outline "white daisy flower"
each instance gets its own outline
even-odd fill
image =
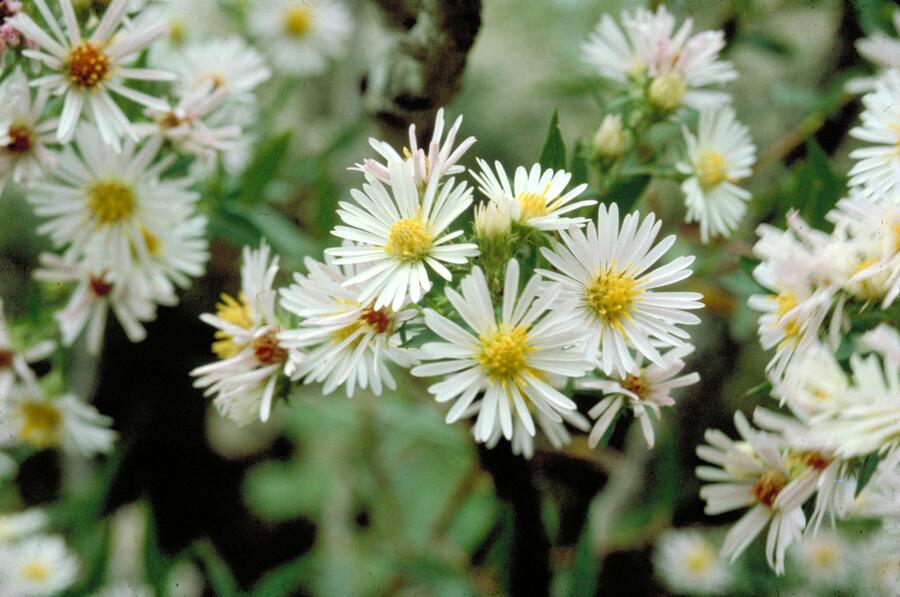
[[[662,534],[656,544],[653,557],[654,571],[673,592],[680,594],[703,595],[717,595],[726,594],[733,581],[733,576],[728,562],[721,557],[713,543],[701,532],[694,530],[669,529]]]
[[[37,379],[29,365],[43,360],[53,353],[56,345],[53,341],[47,340],[36,343],[32,346],[20,348],[14,340],[12,336],[4,314],[4,302],[0,298],[0,403],[7,396],[14,383],[17,381],[33,387],[36,383]]]
[[[469,136],[454,148],[456,137],[463,120],[462,115],[458,116],[453,125],[448,132],[446,138],[442,140],[445,124],[443,107],[437,112],[431,141],[426,149],[418,147],[415,123],[409,126],[409,147],[404,147],[402,157],[389,143],[373,138],[368,139],[370,146],[385,160],[384,164],[368,158],[361,164],[357,164],[353,169],[368,173],[386,184],[391,183],[389,165],[392,161],[405,161],[412,164],[416,186],[423,189],[433,174],[439,177],[456,175],[465,172],[465,167],[456,164],[476,141],[475,137]]]
[[[560,420],[551,419],[540,410],[534,410],[532,414],[537,424],[536,429],[540,431],[554,449],[559,450],[570,444],[572,438],[567,426],[571,426],[583,432],[590,430],[590,422],[577,411],[558,411]],[[513,435],[511,442],[512,453],[530,459],[534,456],[536,439],[541,437],[537,434],[531,435],[521,418],[515,417]],[[502,426],[495,425],[492,436],[484,443],[489,448],[494,448],[503,437]],[[480,411],[483,400],[477,400],[464,412],[463,417],[476,416]],[[565,378],[558,376],[552,376],[550,384],[558,387],[562,384],[554,384],[552,378],[557,378],[563,382]]]
[[[830,592],[836,591],[841,587],[845,588],[854,570],[855,561],[853,549],[843,537],[834,531],[825,531],[812,536],[805,537],[798,543],[794,545],[789,553],[795,561],[804,579],[812,586],[826,589]]]
[[[672,390],[697,383],[700,378],[697,372],[679,376],[685,365],[683,358],[690,354],[695,348],[688,344],[669,350],[663,357],[664,367],[651,362],[646,368],[642,366],[642,354],[637,354],[635,361],[637,371],[619,379],[583,381],[577,384],[579,388],[601,390],[606,397],[601,400],[589,411],[589,415],[596,420],[588,439],[589,447],[595,447],[606,432],[620,410],[624,407],[629,407],[640,424],[648,448],[653,448],[655,437],[650,414],[659,419],[661,407],[674,405],[675,401],[671,396]]]
[[[34,534],[44,529],[48,524],[48,517],[44,511],[33,507],[32,509],[20,512],[8,514],[0,514],[0,544],[5,543],[13,542]]]
[[[145,113],[154,122],[137,125],[138,131],[142,136],[159,135],[178,149],[193,155],[202,160],[207,168],[212,167],[219,155],[239,150],[242,139],[242,128],[239,124],[213,125],[210,116],[216,114],[226,103],[230,97],[226,88],[216,88],[210,80],[207,85],[185,91],[172,108],[165,112],[148,109]]]
[[[737,78],[737,73],[729,62],[719,60],[719,53],[725,45],[723,31],[707,31],[691,35],[693,21],[689,17],[676,32],[675,19],[664,6],[659,6],[655,13],[639,8],[633,13],[623,12],[620,18],[625,31],[608,15],[604,16],[582,48],[587,63],[596,68],[602,77],[621,83],[642,77],[650,79],[647,94],[649,100],[662,110],[670,110],[682,104],[699,109],[720,105],[729,102],[727,93],[708,90],[710,86],[722,84]]]
[[[300,317],[298,328],[281,332],[279,339],[284,347],[308,352],[290,375],[296,379],[303,379],[304,383],[324,382],[323,394],[328,394],[343,384],[349,398],[357,387],[370,390],[380,396],[384,385],[392,390],[396,389],[396,383],[387,366],[388,360],[407,369],[416,362],[403,347],[399,328],[416,316],[416,310],[394,312],[389,306],[376,309],[370,304],[363,304],[356,301],[362,290],[359,285],[344,285],[345,280],[359,274],[356,266],[334,266],[328,259],[324,265],[308,257],[305,261],[309,274],[294,274],[294,284],[281,290],[281,306]]]
[[[855,46],[860,55],[877,67],[880,72],[891,69],[900,69],[900,38],[890,37],[884,33],[879,31],[856,41]],[[876,77],[853,78],[846,84],[846,89],[852,93],[858,93],[871,91],[877,81]],[[895,10],[893,16],[893,25],[896,32],[900,35],[900,10]]]
[[[324,71],[330,61],[343,55],[353,27],[351,15],[342,2],[335,0],[273,0],[253,4],[249,16],[249,25],[251,32],[265,50],[276,69],[290,75],[301,76],[315,75]]]
[[[845,458],[850,458],[872,454],[883,454],[897,449],[900,444],[900,363],[886,359],[882,365],[876,354],[865,357],[851,355],[850,362],[854,384],[847,390],[846,399],[850,404],[833,413],[826,413],[812,420],[815,436],[820,441],[835,446],[836,455]]]
[[[769,290],[771,294],[751,296],[748,301],[750,308],[762,313],[757,324],[762,347],[766,350],[776,349],[767,367],[770,377],[776,381],[782,378],[785,370],[795,355],[802,355],[816,343],[822,324],[833,301],[834,288],[817,286],[809,267],[816,259],[806,247],[798,241],[791,230],[783,231],[764,224],[757,229],[760,239],[754,247],[755,254],[765,260],[754,269],[753,276],[760,285]]]
[[[449,282],[453,276],[444,263],[463,265],[479,252],[475,243],[449,243],[464,233],[461,229],[447,233],[448,226],[472,204],[472,190],[463,182],[457,185],[453,179],[449,179],[439,186],[437,177],[431,177],[421,196],[415,185],[412,163],[392,161],[389,165],[390,177],[390,193],[378,179],[369,176],[361,191],[354,189],[350,191],[357,205],[341,201],[338,214],[346,226],[337,226],[331,233],[358,245],[326,249],[326,254],[337,257],[335,265],[370,264],[356,275],[343,282],[346,286],[361,285],[363,289],[358,299],[359,303],[367,305],[374,300],[374,310],[389,306],[397,312],[408,300],[416,304],[432,286],[428,273],[428,267]]]
[[[40,89],[33,101],[27,79],[18,66],[0,85],[0,193],[7,181],[11,180],[17,184],[31,184],[39,178],[47,167],[55,163],[55,154],[45,146],[54,140],[53,132],[56,127],[56,119],[46,120],[42,118],[49,94],[46,89]]]
[[[477,265],[461,282],[462,295],[449,287],[444,294],[471,332],[430,309],[425,309],[425,324],[444,341],[425,343],[420,357],[433,362],[415,367],[411,372],[417,376],[447,376],[445,380],[428,387],[438,402],[455,401],[446,418],[448,424],[458,420],[480,392],[484,392],[475,427],[475,439],[480,442],[489,441],[498,425],[508,441],[513,438],[513,411],[528,435],[535,435],[535,425],[530,411],[532,407],[554,421],[561,422],[561,413],[575,411],[575,403],[546,382],[547,376],[582,377],[592,366],[573,345],[583,340],[584,331],[579,321],[560,311],[548,311],[559,298],[560,288],[555,285],[546,288],[539,276],[533,276],[519,295],[519,265],[514,259],[507,264],[500,317],[498,321],[484,274]]]
[[[0,444],[8,446],[26,445],[36,449],[59,448],[66,452],[85,457],[111,453],[117,436],[116,432],[110,429],[113,422],[111,418],[100,413],[92,406],[69,394],[51,399],[37,391],[19,386],[14,388],[0,412]]]
[[[787,366],[783,379],[774,381],[772,395],[779,399],[781,405],[786,405],[801,421],[809,421],[813,416],[825,412],[834,412],[847,405],[846,393],[849,387],[849,378],[834,357],[833,352],[817,342],[813,344]]]
[[[594,200],[573,201],[588,187],[586,183],[577,186],[567,192],[565,190],[573,175],[563,170],[542,169],[541,164],[535,164],[529,169],[518,167],[515,172],[512,185],[500,161],[495,163],[496,175],[485,160],[477,159],[481,172],[472,174],[479,184],[479,190],[492,202],[509,204],[512,219],[523,226],[545,231],[558,231],[567,229],[573,225],[581,226],[588,222],[588,218],[578,217],[559,217],[583,207],[594,205],[598,202]]]
[[[815,492],[815,485],[810,485],[805,478],[796,481],[791,478],[791,462],[786,452],[772,437],[752,429],[742,413],[736,412],[735,423],[743,441],[735,442],[719,430],[707,430],[705,437],[708,444],[697,448],[697,456],[714,466],[698,466],[696,473],[701,480],[712,482],[701,488],[700,497],[706,502],[705,514],[715,515],[747,507],[752,507],[728,532],[722,550],[723,555],[734,561],[765,527],[769,526],[766,548],[767,561],[777,574],[783,574],[785,552],[792,542],[799,539],[806,522],[801,505]]]
[[[860,577],[863,582],[860,588],[861,594],[883,596],[900,595],[900,536],[895,534],[879,533],[870,540],[863,544],[860,550],[860,559],[863,569]]]
[[[163,41],[153,47],[153,53],[160,51],[167,52],[170,57],[173,52],[192,42],[206,40],[229,29],[229,23],[224,6],[219,1],[201,0],[153,0],[145,3],[137,17],[136,27],[163,22],[166,26],[166,34]]]
[[[230,97],[248,99],[248,95],[271,77],[271,72],[260,54],[238,36],[225,39],[215,39],[202,43],[192,44],[179,53],[177,58],[168,59],[177,75],[177,92],[182,96],[198,89],[210,89],[210,83],[213,90],[223,89]]]
[[[49,218],[38,229],[39,233],[48,234],[58,247],[68,246],[68,255],[76,256],[90,250],[89,245],[94,244],[103,247],[95,251],[95,266],[114,272],[126,272],[138,266],[152,264],[155,250],[176,224],[189,219],[199,195],[187,189],[193,181],[187,178],[163,179],[161,175],[175,159],[173,155],[153,163],[162,143],[159,138],[148,139],[140,148],[128,140],[119,154],[102,142],[95,128],[81,126],[73,146],[66,147],[52,178],[37,185],[28,199],[34,206],[36,214]],[[161,297],[172,296],[171,288],[159,280],[162,287],[156,291]]]
[[[136,139],[136,135],[127,117],[113,99],[113,93],[154,109],[165,110],[167,106],[165,101],[123,85],[125,80],[165,81],[173,78],[167,71],[133,67],[132,63],[139,53],[166,33],[165,23],[134,30],[119,27],[128,7],[128,0],[112,0],[90,37],[86,39],[82,36],[71,0],[59,0],[66,34],[44,0],[35,0],[35,4],[50,32],[45,31],[27,14],[21,12],[8,21],[14,28],[38,45],[39,50],[25,50],[23,54],[44,64],[51,73],[34,81],[33,84],[50,89],[53,93],[64,96],[64,103],[57,130],[57,140],[66,144],[73,136],[84,111],[88,108],[104,142],[118,149],[120,140],[124,135]]]
[[[57,595],[73,585],[78,578],[80,566],[78,558],[66,545],[63,539],[57,536],[36,536],[18,543],[0,546],[0,593],[7,595],[38,597]]]
[[[839,201],[836,207],[827,215],[828,219],[836,224],[835,236],[846,234],[849,238],[842,246],[851,257],[842,280],[845,289],[851,294],[863,300],[881,300],[882,309],[889,308],[900,292],[900,201],[880,200],[851,191],[850,196]]]
[[[278,339],[280,328],[275,313],[276,292],[272,286],[278,271],[278,256],[270,256],[270,248],[264,241],[257,250],[244,247],[241,274],[241,291],[236,299],[223,293],[216,314],[204,313],[200,318],[217,329],[212,350],[221,360],[192,370],[191,375],[196,376],[195,387],[204,388],[206,396],[215,395],[214,404],[220,413],[241,425],[247,424],[258,418],[264,422],[268,420],[272,408],[276,385],[288,363],[289,351]]]
[[[734,111],[729,106],[717,109],[701,111],[696,136],[685,127],[683,131],[686,144],[687,160],[676,164],[678,171],[687,176],[681,186],[686,198],[687,222],[699,222],[702,242],[708,242],[710,236],[729,236],[736,228],[746,211],[746,203],[751,197],[750,193],[736,184],[751,174],[756,151],[747,128],[736,120]]]
[[[587,347],[589,355],[593,357],[599,348],[599,364],[607,375],[614,371],[621,377],[638,370],[630,349],[634,349],[661,367],[667,366],[656,345],[679,346],[687,343],[690,335],[677,326],[699,324],[699,318],[686,311],[701,308],[701,294],[690,292],[660,292],[655,289],[684,280],[692,273],[688,268],[694,260],[694,256],[683,256],[655,269],[650,269],[674,244],[676,236],[670,235],[651,248],[661,226],[652,213],[641,222],[638,212],[627,215],[619,228],[618,207],[614,204],[610,207],[600,206],[596,225],[592,222],[583,230],[574,227],[566,232],[560,232],[561,243],[554,241],[551,249],[543,248],[541,252],[557,271],[539,270],[547,277],[562,284],[563,290],[561,298],[574,301],[574,308],[567,316],[580,319],[585,328],[590,330]]]
[[[850,135],[871,145],[851,151],[850,157],[859,160],[850,171],[850,185],[862,187],[875,194],[889,196],[900,187],[900,153],[896,150],[900,139],[900,129],[897,125],[900,120],[900,70],[895,69],[886,72],[875,84],[874,91],[861,98],[865,109],[861,115],[861,125],[851,130]]]
[[[90,264],[90,260],[71,261],[49,253],[45,253],[40,256],[41,267],[33,273],[36,280],[57,284],[74,284],[75,288],[64,308],[54,314],[60,329],[64,346],[71,346],[86,328],[86,345],[89,352],[95,354],[100,351],[108,313],[111,309],[131,342],[140,342],[145,338],[146,332],[141,322],[152,321],[156,316],[156,310],[151,298],[138,291],[139,285],[132,282],[133,278],[127,274],[109,272]],[[138,270],[131,275],[140,275]]]

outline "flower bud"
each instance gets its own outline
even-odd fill
[[[593,139],[593,145],[596,152],[601,156],[609,158],[616,158],[622,155],[626,148],[627,140],[626,133],[623,128],[622,120],[619,115],[609,114],[604,118]]]
[[[648,97],[651,103],[660,110],[667,111],[671,110],[680,105],[686,90],[686,84],[683,77],[677,73],[672,72],[661,74],[654,78],[650,85],[648,92]]]
[[[511,206],[507,201],[494,199],[476,206],[474,214],[474,224],[476,236],[483,241],[494,241],[502,239],[509,234],[512,222]]]

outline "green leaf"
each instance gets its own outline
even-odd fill
[[[297,223],[292,221],[277,208],[273,206],[261,205],[249,208],[237,205],[233,205],[225,207],[229,214],[248,224],[270,243],[277,254],[295,263],[300,263],[305,256],[318,253],[318,248],[303,232]]]
[[[263,203],[263,192],[265,187],[274,176],[289,147],[291,133],[288,131],[262,142],[256,149],[256,152],[242,176],[238,192],[238,200],[247,205]]]
[[[778,57],[786,58],[793,54],[793,49],[790,44],[773,36],[766,32],[760,31],[749,32],[740,36],[737,41],[770,53]]]
[[[570,572],[570,581],[568,593],[570,597],[591,597],[597,593],[598,571],[598,559],[593,550],[592,539],[592,526],[587,522],[582,530],[581,535],[575,549],[574,556]]]
[[[870,481],[881,459],[880,455],[874,454],[870,454],[864,458],[860,467],[856,490],[856,496],[860,493]]]
[[[627,212],[631,210],[651,182],[652,178],[649,174],[641,174],[618,181],[613,185],[603,198],[605,202],[612,203],[616,203],[619,207],[621,212]]]
[[[571,186],[576,186],[580,184],[589,182],[587,153],[588,149],[585,145],[582,140],[578,140],[574,149],[572,159],[570,170],[572,174]]]
[[[826,214],[846,192],[846,180],[833,169],[828,156],[812,137],[807,142],[807,159],[794,169],[794,174],[785,194],[786,208],[796,208],[801,215],[813,228],[827,229]]]
[[[769,382],[764,382],[752,387],[745,392],[744,397],[758,397],[767,396],[771,394],[772,388],[772,384]]]
[[[310,568],[311,558],[303,556],[297,559],[287,563],[264,575],[253,588],[251,595],[255,597],[269,597],[273,595],[286,595],[295,593],[304,579],[310,578],[311,574]]]
[[[556,170],[565,169],[567,165],[565,144],[559,126],[558,111],[554,111],[548,130],[547,136],[542,150],[540,155],[539,162],[543,168],[551,168]]]

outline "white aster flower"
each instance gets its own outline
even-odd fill
[[[834,236],[849,255],[841,280],[846,291],[864,301],[881,299],[881,308],[889,308],[900,292],[900,201],[883,199],[879,200],[874,196],[867,196],[862,193],[851,191],[850,196],[839,201],[836,207],[826,217],[836,225]]]
[[[57,284],[75,284],[74,289],[65,307],[54,314],[60,329],[64,346],[71,346],[86,328],[87,350],[94,355],[100,351],[108,314],[111,309],[131,342],[141,342],[147,335],[142,323],[156,318],[156,309],[150,297],[146,296],[133,281],[133,275],[139,275],[140,271],[130,274],[112,273],[91,265],[89,259],[71,261],[49,253],[45,253],[40,256],[41,267],[33,273],[36,280]]]
[[[443,107],[437,112],[431,141],[426,149],[418,147],[415,123],[409,126],[409,147],[404,147],[402,157],[389,143],[373,138],[369,138],[369,144],[386,162],[382,163],[367,158],[362,164],[357,164],[353,169],[368,173],[386,184],[391,182],[389,164],[395,161],[405,161],[412,164],[416,186],[423,189],[431,177],[453,176],[465,172],[465,167],[456,164],[476,141],[475,137],[469,135],[454,149],[454,144],[463,119],[462,115],[458,116],[444,139],[443,134],[445,124]]]
[[[591,221],[584,230],[572,227],[568,232],[560,232],[562,243],[553,241],[552,250],[543,247],[542,254],[558,271],[541,271],[547,277],[563,285],[561,299],[574,301],[574,309],[565,315],[582,320],[584,327],[590,330],[587,347],[589,355],[595,355],[598,348],[600,365],[606,375],[614,371],[621,377],[638,370],[631,352],[634,348],[655,364],[665,367],[665,362],[656,345],[679,346],[687,342],[690,335],[677,326],[697,324],[701,320],[686,310],[702,308],[700,293],[659,291],[654,290],[680,281],[690,276],[694,256],[683,256],[653,270],[654,264],[671,248],[676,239],[672,234],[652,248],[662,223],[651,214],[641,222],[638,212],[625,216],[619,228],[618,207],[614,204],[610,207],[600,206],[596,225]]]
[[[561,311],[553,312],[548,309],[559,299],[560,289],[556,284],[547,288],[538,275],[533,276],[519,295],[519,265],[513,259],[506,267],[501,313],[498,321],[484,274],[477,265],[461,282],[462,295],[448,287],[445,295],[471,332],[430,309],[425,309],[425,323],[443,341],[427,343],[422,347],[421,358],[432,362],[415,367],[411,372],[417,376],[447,376],[444,380],[428,388],[438,402],[456,400],[445,418],[449,424],[463,416],[478,394],[484,392],[475,426],[475,437],[478,442],[488,442],[499,425],[506,440],[513,440],[513,412],[527,434],[534,436],[536,430],[530,408],[540,411],[552,421],[561,422],[561,413],[574,411],[576,404],[545,381],[548,376],[582,377],[592,366],[574,346],[585,337],[581,322]]]
[[[850,380],[835,358],[833,352],[816,341],[786,367],[783,379],[774,381],[773,396],[779,399],[781,405],[786,405],[801,421],[809,421],[811,417],[824,412],[835,412],[848,404],[846,394]]]
[[[753,276],[760,285],[769,290],[771,294],[750,296],[748,306],[762,314],[759,319],[758,330],[762,347],[767,350],[775,349],[775,353],[766,368],[773,380],[780,380],[794,355],[803,354],[817,342],[820,329],[833,301],[835,290],[832,286],[819,286],[812,269],[821,256],[817,257],[797,239],[791,230],[783,231],[764,224],[758,227],[759,240],[754,248],[755,254],[765,260],[753,270]]]
[[[890,37],[884,33],[879,31],[856,41],[855,45],[860,55],[873,64],[879,69],[879,74],[889,69],[900,69],[900,39]],[[850,79],[845,88],[852,93],[868,92],[873,88],[877,78],[871,77]],[[893,25],[896,32],[900,35],[900,10],[895,10],[893,17]]]
[[[864,544],[860,550],[860,559],[863,569],[860,577],[863,582],[860,588],[862,594],[884,597],[900,594],[900,536],[886,533],[879,533]]]
[[[327,249],[326,254],[336,256],[335,264],[370,264],[356,275],[344,282],[346,286],[360,285],[364,288],[358,299],[360,304],[368,304],[374,300],[374,310],[388,305],[397,312],[408,300],[416,304],[431,287],[428,267],[448,281],[453,277],[444,263],[463,265],[479,251],[474,243],[449,243],[464,233],[461,229],[447,233],[448,226],[472,204],[471,189],[463,182],[457,185],[452,178],[439,185],[437,177],[431,177],[421,196],[414,181],[413,163],[393,161],[389,163],[390,179],[390,193],[378,179],[370,176],[362,191],[354,189],[350,191],[357,205],[341,201],[338,214],[346,226],[337,226],[332,233],[358,245]]]
[[[741,180],[749,176],[755,160],[756,148],[751,139],[748,128],[736,120],[734,111],[729,106],[700,112],[697,136],[684,127],[686,145],[687,160],[677,164],[677,170],[688,177],[680,186],[686,197],[687,214],[686,222],[699,221],[702,242],[707,242],[711,236],[729,236],[735,229],[746,212],[746,203],[751,197],[750,193],[736,184]]]
[[[64,103],[57,130],[57,139],[64,144],[71,140],[83,112],[89,109],[103,141],[117,149],[122,136],[137,137],[127,117],[111,96],[114,93],[150,108],[165,110],[167,105],[164,100],[151,96],[124,85],[125,80],[163,81],[174,78],[164,70],[132,67],[137,55],[165,33],[166,27],[163,23],[135,30],[119,27],[128,7],[128,0],[112,0],[89,38],[83,39],[71,0],[59,0],[66,34],[44,0],[35,0],[35,5],[40,12],[50,32],[45,31],[28,15],[23,12],[10,19],[10,24],[26,37],[37,44],[40,50],[25,50],[23,54],[44,64],[51,73],[38,79],[34,83],[64,97]]]
[[[861,115],[861,125],[851,130],[850,135],[871,145],[852,151],[850,157],[859,160],[850,172],[850,185],[862,187],[875,194],[889,196],[900,187],[900,154],[897,150],[900,137],[900,70],[894,69],[886,72],[876,83],[874,91],[866,95],[862,99],[865,109]]]
[[[14,383],[18,381],[33,387],[36,382],[36,377],[29,364],[38,362],[49,356],[55,350],[55,342],[48,340],[39,342],[29,347],[20,348],[13,339],[5,317],[3,300],[0,298],[0,403],[7,396]]]
[[[36,391],[22,387],[16,387],[0,411],[0,444],[8,446],[26,445],[36,449],[59,448],[66,452],[85,457],[110,453],[117,436],[116,432],[110,429],[113,421],[110,417],[101,414],[92,406],[69,394],[51,399]]]
[[[590,422],[577,411],[558,411],[560,420],[552,419],[536,408],[532,414],[537,424],[536,428],[540,431],[554,449],[559,450],[570,444],[572,438],[567,425],[586,433],[590,429]],[[516,417],[514,421],[513,437],[511,443],[512,453],[530,459],[534,456],[536,439],[540,437],[537,433],[531,435],[521,418]],[[502,426],[495,425],[493,435],[484,444],[489,448],[494,448],[503,437]],[[483,399],[473,403],[462,416],[464,417],[475,416],[479,413],[482,405]],[[559,376],[551,376],[550,383],[559,388],[562,384],[553,384],[554,377],[563,382],[566,378]]]
[[[231,97],[252,101],[252,97],[247,95],[270,78],[271,72],[260,54],[238,36],[225,39],[218,39],[190,45],[181,52],[176,59],[172,59],[172,67],[177,75],[177,90],[180,95],[185,95],[193,90],[206,89],[212,84],[212,89],[221,89]]]
[[[119,154],[101,141],[95,128],[81,126],[73,146],[66,147],[53,177],[37,185],[33,194],[28,197],[38,215],[49,219],[38,227],[39,233],[48,234],[58,247],[68,246],[68,255],[74,259],[85,252],[93,252],[95,267],[121,275],[138,267],[151,268],[165,237],[171,238],[176,225],[190,218],[199,195],[186,188],[193,182],[188,178],[161,178],[161,173],[172,163],[173,156],[154,162],[161,145],[160,138],[151,138],[139,147],[127,140]],[[162,302],[174,302],[173,290],[162,275],[148,278],[146,283],[154,285],[153,296]],[[189,266],[188,271],[197,271]]]
[[[380,396],[384,386],[396,390],[396,383],[387,366],[388,360],[407,369],[416,362],[402,346],[399,328],[416,315],[416,310],[395,312],[389,307],[373,308],[372,304],[363,304],[356,301],[362,289],[359,285],[344,285],[345,281],[359,273],[355,266],[334,266],[328,259],[324,265],[308,257],[305,261],[309,273],[305,276],[294,273],[294,284],[281,290],[281,306],[301,318],[297,328],[281,332],[279,339],[284,347],[308,352],[290,373],[292,378],[303,379],[305,383],[324,382],[323,394],[328,394],[343,384],[349,398],[357,387],[370,390]]]
[[[212,167],[217,156],[239,150],[242,142],[242,127],[237,124],[213,125],[213,118],[227,102],[230,96],[225,88],[215,86],[210,80],[207,85],[188,90],[183,90],[183,94],[175,103],[171,109],[165,112],[149,109],[145,113],[154,122],[136,125],[141,136],[160,135],[175,147],[193,155],[202,160],[207,169]]]
[[[69,549],[62,538],[57,536],[36,536],[18,543],[0,546],[0,593],[12,596],[40,597],[57,595],[73,585],[78,578],[80,565],[77,557]]]
[[[272,408],[276,385],[288,363],[289,352],[277,339],[280,328],[275,313],[276,292],[272,286],[278,271],[278,256],[270,256],[270,248],[264,241],[257,251],[244,247],[241,274],[241,291],[236,299],[223,293],[216,314],[204,313],[200,318],[217,329],[212,350],[221,360],[192,370],[191,375],[196,376],[195,387],[204,388],[206,396],[215,395],[214,404],[221,414],[241,425],[247,424],[258,418],[264,422],[268,420]]]
[[[44,511],[36,508],[24,511],[8,514],[0,514],[0,544],[17,541],[43,530],[48,525],[48,517]]]
[[[852,387],[847,390],[845,399],[849,404],[834,413],[824,413],[812,420],[815,436],[820,441],[835,446],[835,453],[845,459],[872,454],[883,454],[896,449],[900,444],[900,363],[886,359],[883,365],[875,354],[864,358],[854,354],[850,359],[853,381]]]
[[[791,478],[791,462],[786,451],[772,437],[752,429],[742,413],[736,412],[735,423],[743,441],[735,442],[719,430],[707,430],[705,438],[709,445],[699,446],[696,453],[701,459],[716,466],[699,466],[696,471],[699,478],[710,483],[701,488],[701,498],[706,502],[705,511],[707,515],[715,515],[747,507],[752,507],[728,532],[722,550],[723,555],[734,561],[766,526],[770,526],[765,547],[767,560],[778,575],[783,574],[785,552],[792,542],[800,538],[805,522],[802,506],[815,490],[815,484],[809,484],[806,478],[795,480]]]
[[[875,328],[864,334],[859,338],[858,343],[861,350],[878,352],[887,360],[900,363],[900,334],[897,329],[885,323],[881,323]]]
[[[55,119],[43,120],[43,113],[50,93],[44,88],[39,90],[36,97],[32,99],[27,79],[18,66],[0,85],[0,193],[9,179],[18,184],[31,184],[39,178],[47,167],[55,163],[55,154],[45,146],[54,141]]]
[[[495,163],[496,175],[485,160],[477,159],[482,172],[472,174],[479,184],[479,190],[492,202],[508,204],[513,220],[524,226],[546,231],[567,229],[573,225],[584,225],[589,219],[581,217],[559,217],[580,208],[597,204],[595,200],[573,201],[589,186],[585,183],[565,192],[572,175],[562,170],[543,169],[539,164],[534,164],[530,170],[519,166],[515,172],[512,185],[500,161]]]
[[[868,483],[857,493],[857,484],[855,480],[846,490],[845,494],[846,500],[840,513],[843,518],[859,518],[878,519],[882,520],[885,529],[897,532],[900,528],[900,450],[896,450],[879,462]]]
[[[653,559],[654,569],[656,573],[673,592],[681,594],[702,595],[716,595],[725,594],[733,581],[729,563],[721,557],[712,541],[699,531],[689,530],[669,529],[662,534],[656,544]]]
[[[265,49],[276,69],[288,74],[298,76],[316,75],[324,71],[330,61],[343,55],[353,27],[351,15],[342,2],[335,0],[272,0],[267,2],[257,2],[250,8],[249,25],[254,36]]]
[[[642,355],[638,354],[635,360],[637,371],[619,379],[583,381],[577,384],[579,388],[601,390],[605,396],[589,411],[589,415],[596,420],[588,439],[589,447],[595,447],[606,432],[620,410],[624,407],[630,408],[639,422],[648,448],[653,448],[655,437],[650,415],[660,418],[660,408],[674,405],[675,401],[671,396],[672,390],[697,383],[700,378],[697,372],[679,376],[685,365],[683,358],[690,354],[695,348],[688,344],[669,350],[663,357],[664,367],[652,362],[644,368]]]
[[[659,109],[669,110],[683,104],[699,109],[723,104],[729,101],[728,94],[706,89],[735,79],[738,75],[729,62],[719,60],[719,53],[725,45],[723,31],[707,31],[691,35],[693,21],[689,17],[675,32],[675,19],[664,6],[659,6],[655,14],[645,9],[638,9],[633,13],[623,12],[621,16],[624,32],[609,15],[604,15],[583,48],[586,62],[597,69],[601,76],[620,83],[643,77],[649,78],[648,97]]]
[[[841,535],[833,531],[828,531],[805,537],[792,548],[790,554],[793,558],[803,578],[813,586],[836,592],[841,588],[845,588],[854,570],[855,560],[852,547]]]

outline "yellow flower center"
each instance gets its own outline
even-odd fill
[[[622,387],[640,397],[647,388],[647,382],[639,375],[629,374],[621,383]]]
[[[402,219],[393,224],[389,233],[388,241],[384,248],[386,252],[404,261],[418,261],[425,257],[431,249],[433,241],[433,235],[420,217]]]
[[[294,5],[286,9],[283,16],[285,32],[292,37],[302,37],[306,35],[311,28],[313,18],[313,14],[309,7],[300,5]]]
[[[176,45],[180,45],[183,44],[187,37],[188,31],[188,24],[182,19],[176,18],[169,21],[169,37],[171,42]]]
[[[69,51],[67,63],[67,72],[69,79],[74,86],[83,89],[93,89],[101,83],[109,73],[110,59],[99,47],[92,42],[86,40],[80,42]]]
[[[686,555],[685,563],[687,568],[691,573],[698,574],[706,573],[712,566],[715,561],[716,555],[714,551],[706,544],[699,544],[692,547]]]
[[[837,547],[829,541],[820,539],[812,549],[812,561],[818,566],[823,569],[829,570],[834,568],[840,559]]]
[[[44,581],[49,575],[49,570],[43,562],[32,561],[25,564],[21,570],[21,576],[26,579],[32,581]]]
[[[885,276],[882,272],[878,272],[874,275],[870,275],[856,283],[851,292],[858,297],[865,300],[872,300],[880,298],[883,294],[883,287],[878,283],[884,281]],[[873,259],[861,259],[853,270],[853,275],[876,264],[878,262]]]
[[[686,84],[683,77],[677,73],[664,73],[653,79],[648,91],[648,97],[651,103],[661,110],[668,111],[673,109],[680,105],[686,90]]]
[[[113,224],[126,219],[134,213],[137,201],[132,188],[124,183],[117,180],[109,179],[97,181],[89,187],[87,195],[88,206],[99,223],[105,225]]]
[[[588,305],[602,322],[620,328],[622,318],[630,319],[630,313],[634,301],[642,292],[637,286],[635,279],[623,272],[616,271],[611,268],[595,275],[594,279],[585,286],[585,299]]]
[[[706,190],[712,189],[718,186],[727,179],[727,164],[725,158],[721,153],[711,150],[705,149],[700,152],[696,160],[695,168],[700,185]]]
[[[42,400],[26,400],[19,405],[20,411],[23,421],[19,433],[20,437],[23,441],[41,449],[57,445],[62,416],[60,412],[52,403]]]
[[[216,315],[223,320],[243,329],[250,329],[253,325],[253,321],[249,303],[243,293],[239,294],[239,301],[225,293],[220,294],[221,302],[216,305]],[[235,356],[243,346],[236,343],[231,335],[221,329],[215,332],[216,341],[212,345],[212,351],[221,359],[226,359]]]
[[[14,358],[14,354],[11,350],[5,349],[0,348],[0,370],[6,369],[11,367]]]
[[[545,195],[532,192],[524,192],[519,194],[515,197],[519,207],[520,217],[521,221],[526,221],[530,219],[546,215],[550,212]]]
[[[481,348],[475,358],[481,365],[492,381],[498,382],[504,385],[516,382],[527,368],[526,356],[534,349],[528,343],[527,326],[518,326],[513,328],[505,324],[500,324],[487,334],[480,336]]]
[[[775,326],[779,325],[786,314],[799,305],[795,292],[787,291],[778,294],[775,298],[777,304]],[[782,345],[788,342],[797,340],[801,332],[801,325],[797,318],[793,317],[782,326],[782,330],[785,336]]]

